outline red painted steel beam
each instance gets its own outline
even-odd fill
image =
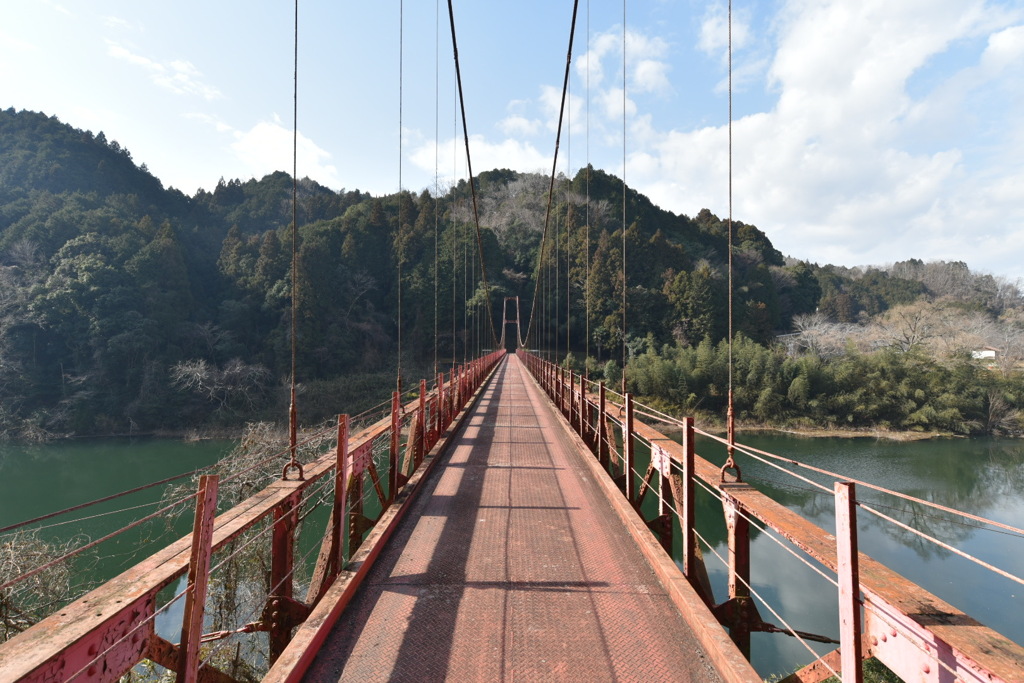
[[[676,607],[699,641],[716,669],[725,681],[732,683],[760,683],[762,679],[734,645],[725,631],[676,565],[653,536],[630,502],[625,499],[618,487],[596,459],[588,457],[582,459],[635,542],[650,564]],[[586,445],[565,421],[559,421],[571,441],[584,453],[590,452]]]
[[[219,477],[215,475],[204,475],[200,477],[198,498],[196,502],[188,576],[188,586],[185,598],[183,622],[181,633],[177,680],[183,683],[196,683],[200,658],[199,647],[203,629],[215,515],[219,484]]]
[[[951,681],[957,679],[990,683],[1024,681],[1024,648],[973,619],[956,608],[863,553],[857,553],[860,585],[864,601],[864,632],[871,644],[871,653],[906,680]],[[740,510],[762,522],[833,572],[839,570],[834,537],[747,484],[731,484],[727,493]],[[650,426],[638,421],[633,426],[640,437],[663,444],[673,460],[683,465],[686,459],[683,446],[675,443]],[[694,474],[710,487],[720,490],[720,468],[697,455],[694,460]],[[540,373],[547,365],[540,361]]]
[[[861,663],[860,586],[859,575],[855,488],[852,482],[835,482],[835,488],[837,559],[838,563],[838,587],[842,680],[848,683],[863,683],[863,674]]]
[[[381,519],[341,574],[303,624],[297,630],[288,646],[274,664],[262,683],[292,683],[300,681],[314,659],[318,650],[345,609],[421,488],[423,483],[451,439],[461,426],[481,394],[496,366],[492,365],[467,402],[437,443],[424,459],[424,465],[417,470],[400,492],[394,504],[383,513]],[[505,354],[499,351],[498,358]]]
[[[991,683],[999,681],[1024,681],[1024,648],[973,619],[956,608],[863,553],[858,553],[858,559],[861,589],[865,600],[878,608],[889,621],[901,624],[903,629],[916,631],[919,646],[907,651],[907,658],[929,646],[933,652],[947,652],[952,661],[963,662],[961,669],[968,675],[973,671],[976,677],[963,677],[964,681],[976,680]],[[831,535],[747,484],[728,485],[728,495],[736,501],[746,513],[758,519],[833,572],[838,570],[835,542]],[[720,487],[720,468],[698,456],[694,459],[696,476],[713,488]],[[891,669],[899,668],[898,660],[902,655],[894,650],[891,635],[876,648],[876,656]],[[667,438],[654,428],[638,421],[635,426],[636,432],[647,440]],[[882,635],[881,617],[872,619],[870,610],[865,611],[865,632],[869,634],[874,626],[876,637]],[[683,461],[683,447],[673,442],[665,445],[676,462]],[[918,673],[924,668],[922,663],[914,667]]]
[[[95,669],[88,680],[115,681],[143,657],[153,632],[152,619],[157,593],[187,572],[192,536],[185,536],[0,646],[0,681],[63,681],[83,669]],[[279,480],[216,518],[211,551],[216,551],[266,517],[291,496],[311,486],[335,468],[336,453],[328,453],[304,467],[305,479],[301,481]],[[362,430],[350,440],[353,449],[372,441],[390,429],[390,416]],[[487,364],[493,364],[503,354],[497,353],[488,357]],[[105,652],[101,662],[90,664],[100,654]],[[417,401],[412,401],[405,410],[413,410]]]

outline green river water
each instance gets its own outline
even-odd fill
[[[897,442],[872,439],[799,438],[772,434],[743,434],[742,442],[865,481],[1024,528],[1024,442],[988,439],[962,439]],[[210,464],[230,450],[230,442],[185,443],[172,440],[99,440],[35,445],[0,444],[0,527]],[[1018,643],[1024,643],[1024,588],[860,511],[859,517],[860,549]],[[755,589],[794,629],[836,637],[836,589],[755,529],[752,540],[752,577]],[[1024,574],[1024,537],[984,529],[942,513],[859,489],[858,498],[890,507],[883,511],[1014,574]],[[765,465],[740,458],[744,479],[829,532],[834,528],[833,498]],[[139,547],[146,554],[156,550],[159,543],[185,534],[190,519],[169,530],[164,524],[147,525],[104,547],[103,558],[87,568],[95,577],[112,576],[139,559]],[[81,532],[95,538],[151,509],[160,492],[151,490],[80,511],[75,517],[96,515],[135,506],[149,506],[41,531],[41,535],[64,539]],[[803,645],[783,635],[754,634],[752,650],[755,666],[762,675],[786,673],[811,659]],[[722,557],[726,557],[725,528],[719,503],[698,489],[698,528]],[[704,553],[717,600],[725,596],[726,571],[712,553]],[[698,440],[698,453],[720,464],[725,456],[715,444]],[[777,624],[779,620],[759,604],[763,619]],[[817,652],[827,652],[832,646],[814,645]],[[832,486],[826,478],[815,474],[814,479]]]
[[[866,438],[802,438],[773,434],[742,434],[738,439],[747,445],[897,491],[1024,529],[1024,441],[990,439],[944,439],[904,442]],[[1024,587],[861,510],[857,511],[860,550],[1020,644],[1024,644]],[[765,600],[795,629],[838,638],[836,589],[760,532],[752,530],[752,583]],[[967,553],[1018,576],[1024,575],[1024,537],[977,527],[978,523],[858,487],[858,499]],[[830,533],[835,529],[834,497],[765,464],[737,455],[744,479]],[[806,648],[794,639],[780,634],[753,634],[752,659],[761,675],[787,672],[810,658]],[[720,504],[698,489],[698,527],[722,557],[727,557],[726,531]],[[727,595],[727,573],[721,562],[705,549],[705,559],[717,601]],[[698,453],[720,465],[726,460],[723,447],[698,438]],[[804,475],[831,488],[834,479],[802,471]],[[758,604],[763,619],[781,626],[775,616]],[[820,655],[835,646],[811,644]]]

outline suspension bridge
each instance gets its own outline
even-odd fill
[[[403,406],[396,391],[386,417],[354,432],[347,416],[340,416],[329,452],[288,467],[284,476],[236,506],[217,515],[218,476],[203,475],[196,492],[193,532],[0,646],[0,681],[115,681],[146,659],[178,674],[179,680],[234,681],[216,662],[225,645],[241,638],[264,639],[270,653],[264,680],[761,680],[748,661],[752,633],[765,632],[839,646],[789,676],[791,681],[860,680],[860,660],[874,656],[907,681],[1024,681],[1024,648],[857,551],[857,520],[857,484],[835,475],[836,530],[819,529],[741,480],[739,467],[720,468],[695,453],[696,430],[691,419],[675,420],[525,351],[509,354],[499,350],[435,379],[431,388],[421,381],[418,397]],[[750,527],[771,530],[770,537],[813,566],[836,588],[838,638],[802,632],[776,614],[764,619],[755,604],[758,567],[750,562]],[[260,609],[229,628],[207,633],[205,606],[219,573],[244,547],[266,545],[271,565]],[[695,489],[719,499],[728,529],[728,595],[713,595],[703,555],[714,548],[701,537],[695,515]],[[181,609],[181,637],[174,644],[156,632],[157,616],[175,605]],[[325,527],[313,528],[304,515],[326,495],[332,511]],[[297,531],[317,537],[315,564],[297,556]],[[794,462],[736,444],[741,454],[793,466]],[[669,439],[651,424],[680,426],[681,440]]]
[[[194,510],[193,531],[0,645],[0,681],[117,681],[149,662],[182,680],[228,683],[257,676],[266,681],[330,680],[761,681],[750,660],[753,633],[777,634],[806,644],[806,663],[783,681],[862,680],[862,661],[875,657],[905,681],[1024,682],[1024,648],[859,551],[857,517],[866,514],[926,536],[857,498],[864,487],[1019,537],[1024,531],[744,446],[736,441],[731,416],[726,438],[697,429],[692,418],[674,418],[555,362],[538,342],[540,277],[524,334],[517,298],[503,300],[499,334],[492,323],[492,347],[405,392],[401,375],[388,406],[299,437],[293,362],[289,446],[261,465],[277,469],[272,482],[232,506],[218,506],[220,488],[238,475],[201,474],[195,490],[110,536],[187,506]],[[804,632],[758,592],[758,569],[749,552],[754,529],[780,545],[834,588],[837,622],[828,634]],[[836,528],[820,529],[742,479],[744,457],[769,464],[834,498]],[[728,531],[725,557],[700,533],[697,498],[711,497]],[[4,582],[0,591],[13,589],[110,537],[104,537]],[[696,437],[723,443],[730,456],[722,468],[697,453]],[[926,539],[1020,585],[1024,580],[933,537]],[[707,562],[721,561],[728,575],[726,591],[712,589]],[[260,558],[255,576],[240,579],[232,573],[251,556]],[[490,297],[477,221],[481,284]],[[239,672],[241,645],[259,653]],[[213,615],[213,602],[232,606]]]

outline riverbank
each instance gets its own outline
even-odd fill
[[[910,442],[943,439],[962,439],[967,437],[963,435],[938,431],[895,430],[879,427],[870,427],[851,429],[828,427],[796,427],[778,426],[745,422],[736,424],[736,433],[757,434],[781,434],[805,438],[846,438],[850,439],[867,438],[899,442]],[[728,432],[723,420],[717,415],[697,414],[695,418],[696,427],[706,432],[724,437]],[[680,432],[677,426],[666,423],[652,424],[667,434]]]
[[[755,433],[777,433],[807,438],[871,438],[902,442],[922,441],[935,439],[958,438],[967,438],[962,435],[933,431],[894,431],[886,429],[858,429],[808,428],[802,429],[769,427],[740,427],[737,431]]]

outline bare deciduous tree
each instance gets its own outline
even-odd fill
[[[71,564],[68,560],[57,564],[0,591],[0,642],[4,642],[20,633],[77,597]],[[0,584],[13,580],[62,556],[81,543],[81,539],[75,539],[62,543],[47,542],[39,538],[35,531],[13,533],[0,540]]]
[[[267,392],[272,375],[264,366],[257,364],[247,364],[238,359],[231,360],[221,369],[203,359],[178,362],[171,370],[172,380],[176,386],[196,393],[217,404],[219,409],[229,409],[234,405],[240,404],[247,409],[253,409]]]

